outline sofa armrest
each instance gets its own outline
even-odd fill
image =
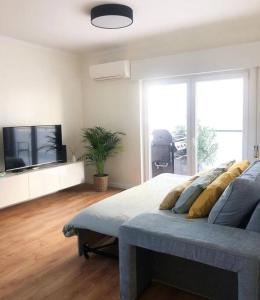
[[[163,215],[155,213],[145,213],[138,216],[123,224],[120,228],[119,236],[120,256],[120,278],[122,285],[121,291],[122,299],[135,299],[135,296],[139,294],[139,289],[134,285],[137,280],[136,251],[139,247],[162,253],[168,254],[206,264],[215,267],[234,272],[238,274],[238,299],[260,299],[259,287],[260,279],[259,275],[260,271],[259,265],[260,257],[260,234],[255,232],[251,232],[241,229],[212,224],[185,219],[179,220],[168,215]]]

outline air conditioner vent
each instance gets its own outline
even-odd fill
[[[118,61],[102,64],[90,66],[89,73],[91,78],[95,80],[104,80],[113,79],[126,78],[130,78],[130,63],[127,59],[122,61]]]

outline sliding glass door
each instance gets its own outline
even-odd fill
[[[147,95],[148,99],[147,106],[147,112],[149,128],[148,129],[148,136],[150,163],[150,172],[153,177],[161,173],[170,173],[187,174],[188,170],[187,151],[187,96],[188,86],[187,82],[181,81],[177,82],[163,82],[150,86],[147,90]]]
[[[196,160],[197,172],[207,168],[212,167],[228,160],[241,160],[243,156],[243,134],[244,98],[244,77],[236,77],[238,78],[218,79],[208,79],[195,81],[196,121]]]
[[[197,76],[190,77],[183,80],[166,80],[146,82],[144,86],[144,121],[145,163],[146,178],[151,178],[161,173],[192,174],[215,166],[227,160],[240,160],[247,157],[248,135],[254,136],[255,132],[248,132],[247,120],[256,118],[255,114],[248,116],[248,107],[247,72],[232,74],[210,75],[201,77]]]

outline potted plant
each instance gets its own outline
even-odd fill
[[[83,141],[86,145],[86,152],[83,156],[89,164],[95,164],[97,173],[94,176],[94,187],[96,191],[106,191],[108,186],[108,174],[105,174],[104,169],[106,160],[110,157],[122,150],[122,143],[121,136],[125,134],[121,132],[113,132],[106,129],[102,127],[96,127],[90,128],[83,129]]]

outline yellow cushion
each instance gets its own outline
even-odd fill
[[[234,169],[239,168],[240,172],[241,173],[242,173],[249,167],[250,163],[248,160],[244,160],[240,162],[238,162],[234,164],[228,169],[229,171]]]
[[[195,179],[199,177],[199,175],[196,175],[194,176],[188,180],[174,187],[165,197],[161,203],[159,209],[162,210],[168,210],[172,209],[181,194]]]
[[[188,218],[198,218],[207,217],[209,214],[214,205],[226,188],[235,178],[241,174],[240,169],[240,168],[236,167],[238,168],[234,168],[230,169],[226,172],[221,175],[208,186],[199,196],[196,200],[191,207],[189,211]]]

